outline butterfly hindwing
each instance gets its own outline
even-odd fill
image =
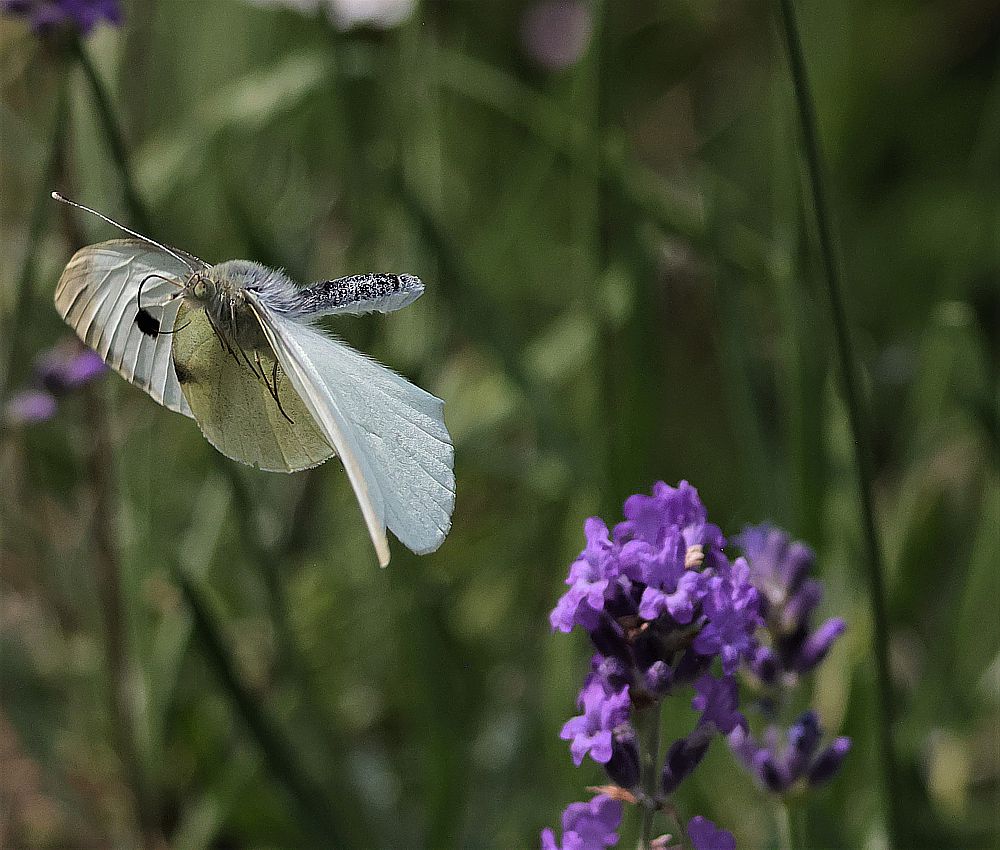
[[[315,467],[335,453],[279,366],[276,371],[274,357],[268,352],[258,352],[262,372],[269,385],[250,369],[256,366],[253,353],[230,352],[216,334],[202,307],[184,304],[180,309],[173,345],[174,368],[182,391],[201,430],[211,444],[228,457],[266,471],[293,472]],[[268,387],[275,379],[280,408]]]

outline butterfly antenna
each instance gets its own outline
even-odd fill
[[[170,248],[119,223],[107,216],[89,207],[69,199],[54,190],[50,196],[55,200],[90,213],[124,232],[161,249],[182,263],[194,274],[197,270],[190,261]]]

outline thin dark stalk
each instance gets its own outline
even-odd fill
[[[42,169],[41,182],[31,214],[26,249],[16,286],[14,310],[6,335],[5,361],[0,369],[0,400],[2,400],[18,370],[22,335],[26,327],[26,317],[31,294],[31,285],[36,269],[38,251],[45,228],[48,212],[52,205],[49,194],[60,165],[65,137],[63,132],[68,114],[68,82],[66,69],[60,68],[50,153]]]
[[[129,660],[127,615],[122,596],[122,573],[114,540],[115,488],[112,471],[114,467],[104,400],[98,388],[88,387],[84,392],[90,450],[87,457],[88,479],[92,485],[94,518],[93,529],[94,563],[102,612],[109,685],[109,707],[114,738],[143,838],[146,847],[161,847],[165,841],[159,830],[156,801],[151,787],[145,775],[135,739],[136,721],[132,698],[133,674]]]
[[[655,810],[652,804],[658,794],[660,734],[661,719],[660,712],[660,704],[647,709],[644,720],[649,725],[644,731],[642,742],[641,782],[649,803],[641,808],[642,816],[641,832],[637,850],[648,850],[653,837],[653,829]]]
[[[198,643],[240,717],[259,746],[274,776],[285,788],[297,804],[318,846],[327,847],[349,846],[332,811],[333,807],[322,788],[315,783],[293,755],[294,749],[275,722],[265,713],[258,700],[243,683],[236,672],[237,665],[221,634],[216,628],[214,619],[203,596],[180,569],[172,567],[173,575],[192,613],[195,631],[199,638]]]
[[[301,692],[304,708],[317,736],[321,739],[329,760],[344,749],[344,742],[338,738],[323,708],[323,698],[315,685],[308,660],[296,640],[290,617],[290,607],[279,570],[284,568],[305,534],[315,502],[314,486],[308,482],[317,480],[313,471],[302,473],[308,478],[295,505],[286,531],[276,545],[267,547],[261,539],[254,519],[255,501],[245,481],[232,461],[213,451],[213,460],[232,488],[234,503],[234,515],[240,531],[241,544],[264,581],[270,614],[275,626],[278,656],[285,673],[289,674]]]
[[[92,92],[103,132],[111,154],[119,170],[123,185],[123,192],[133,226],[148,235],[152,230],[152,222],[147,208],[137,193],[123,133],[115,115],[110,96],[80,39],[75,39],[72,43],[74,53],[86,78]]]
[[[825,186],[817,123],[794,7],[792,0],[779,0],[780,15],[801,126],[804,151],[817,228],[819,245],[840,364],[841,387],[853,435],[858,489],[867,555],[866,564],[873,619],[873,638],[880,711],[878,732],[881,761],[883,765],[889,836],[893,846],[901,847],[900,810],[896,796],[898,787],[894,740],[894,710],[889,661],[889,628],[882,552],[877,529],[872,490],[874,476],[867,423],[865,417],[859,376],[852,344],[833,232],[832,218]]]

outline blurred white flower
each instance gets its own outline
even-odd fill
[[[416,5],[416,0],[327,0],[331,16],[335,24],[344,30],[359,24],[365,24],[385,29],[391,28],[401,23],[410,17]]]
[[[345,30],[358,25],[366,25],[384,29],[388,29],[398,25],[410,17],[415,8],[417,0],[248,0],[254,4],[260,6],[281,6],[294,9],[304,14],[313,13],[323,8],[329,18],[338,28]]]

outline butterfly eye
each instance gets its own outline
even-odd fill
[[[192,291],[195,298],[200,300],[205,299],[209,296],[209,284],[203,279],[200,278],[195,281]]]

